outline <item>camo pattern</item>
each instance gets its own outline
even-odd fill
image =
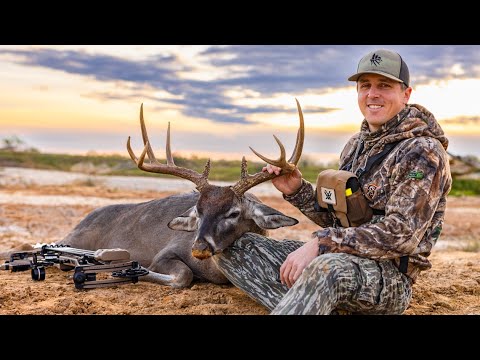
[[[371,221],[358,227],[334,227],[332,218],[328,212],[317,212],[314,208],[314,190],[313,185],[304,180],[300,189],[293,195],[283,197],[299,209],[312,221],[324,228],[314,233],[319,239],[330,240],[330,253],[347,253],[371,259],[381,260],[390,259],[398,266],[400,256],[410,255],[407,273],[414,282],[420,271],[429,269],[431,265],[428,257],[440,234],[444,221],[447,196],[451,188],[452,181],[447,153],[448,141],[438,123],[430,112],[420,105],[411,104],[382,126],[378,131],[370,132],[366,120],[363,120],[360,131],[350,139],[341,154],[340,168],[360,173],[366,165],[368,159],[383,150],[385,144],[402,140],[384,159],[367,173],[359,177],[363,192],[371,208],[385,210],[385,215],[375,215]]]
[[[407,276],[401,274],[391,261],[377,261],[346,254],[327,254],[316,257],[305,269],[291,289],[280,283],[279,269],[289,253],[302,246],[305,242],[289,240],[278,241],[253,233],[246,233],[223,252],[212,257],[218,267],[233,284],[243,290],[251,297],[271,310],[271,315],[288,315],[363,314],[402,314],[410,302],[412,294],[410,281]]]

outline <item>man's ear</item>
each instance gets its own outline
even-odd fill
[[[171,220],[167,225],[170,229],[174,230],[191,231],[195,231],[197,228],[198,218],[197,216],[196,205],[189,209],[179,216]]]
[[[282,227],[295,225],[299,222],[294,218],[290,217],[282,213],[277,210],[262,203],[259,203],[254,201],[250,201],[250,206],[248,207],[247,216],[254,220],[254,221],[260,228],[265,229],[276,229]]]

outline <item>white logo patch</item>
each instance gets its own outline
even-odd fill
[[[329,204],[336,205],[336,201],[335,190],[333,189],[322,187],[321,188],[322,199],[325,203]]]

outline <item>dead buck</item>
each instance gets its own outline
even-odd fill
[[[248,174],[245,156],[242,160],[240,181],[231,186],[216,186],[208,183],[210,160],[208,160],[202,173],[175,165],[170,148],[170,123],[167,130],[166,153],[166,164],[162,164],[156,159],[149,140],[143,116],[143,103],[140,109],[140,122],[144,148],[139,158],[134,154],[128,137],[127,148],[130,156],[139,169],[149,172],[172,175],[189,180],[196,185],[196,191],[135,204],[110,205],[96,209],[86,216],[59,244],[66,244],[78,248],[90,250],[118,248],[128,250],[131,258],[138,261],[151,272],[147,275],[138,279],[176,287],[184,287],[189,285],[194,278],[215,283],[227,283],[228,281],[216,267],[211,256],[224,250],[235,240],[247,232],[252,232],[266,235],[266,230],[295,225],[298,221],[264,204],[247,190],[276,176],[267,172],[259,172],[252,175]],[[301,108],[297,100],[297,106],[300,122],[295,148],[289,160],[285,159],[285,149],[278,138],[274,136],[280,148],[281,154],[278,160],[270,160],[250,148],[255,154],[268,163],[282,168],[282,173],[291,172],[296,166],[302,153],[304,138],[304,123]],[[144,161],[147,155],[150,162]]]

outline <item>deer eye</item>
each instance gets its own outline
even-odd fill
[[[239,211],[235,211],[231,213],[226,216],[225,218],[230,219],[238,217],[240,214],[240,212]]]

